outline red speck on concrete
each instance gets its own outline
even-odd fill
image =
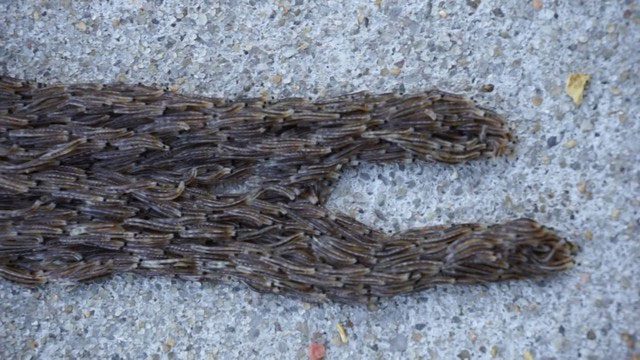
[[[324,345],[319,343],[311,343],[309,346],[309,359],[312,360],[320,360],[324,359],[326,351]]]

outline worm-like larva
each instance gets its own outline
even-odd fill
[[[571,267],[573,246],[533,220],[520,219],[497,225],[464,224],[421,228],[389,235],[324,207],[331,185],[343,168],[362,162],[433,161],[453,163],[502,155],[509,150],[512,137],[502,117],[460,96],[434,90],[411,95],[357,93],[313,102],[301,99],[266,101],[262,99],[231,100],[183,95],[146,86],[85,84],[48,86],[0,76],[0,277],[31,286],[57,280],[86,280],[126,271],[152,275],[173,275],[189,279],[213,279],[236,278],[256,290],[294,295],[313,301],[369,302],[378,298],[418,291],[443,283],[475,283],[542,276]]]

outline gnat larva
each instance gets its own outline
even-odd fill
[[[533,220],[519,219],[496,225],[466,224],[429,227],[388,235],[344,215],[324,208],[331,184],[345,167],[364,162],[434,161],[455,163],[506,154],[513,138],[501,116],[460,96],[434,90],[410,95],[357,93],[313,102],[301,99],[267,101],[260,99],[233,100],[188,96],[150,87],[120,84],[43,85],[0,76],[0,277],[32,286],[58,280],[87,280],[120,272],[176,276],[187,279],[239,279],[255,290],[293,295],[312,301],[368,302],[379,298],[418,291],[440,284],[485,282],[547,275],[571,267],[573,246]]]

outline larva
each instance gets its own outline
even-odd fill
[[[31,286],[57,280],[83,281],[120,272],[131,271],[149,275],[174,275],[187,279],[220,279],[227,276],[239,279],[254,289],[322,301],[370,302],[379,298],[418,291],[444,283],[474,283],[545,276],[571,267],[575,247],[552,230],[528,219],[518,219],[495,225],[465,224],[427,227],[390,235],[324,207],[332,182],[344,168],[363,162],[433,161],[458,163],[508,154],[513,138],[503,117],[461,96],[435,90],[410,95],[358,93],[313,101],[297,98],[269,101],[261,99],[223,99],[183,95],[159,88],[122,84],[43,85],[0,75],[0,243],[0,277]]]

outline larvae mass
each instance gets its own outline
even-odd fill
[[[83,281],[122,272],[174,276],[195,280],[236,278],[256,290],[297,296],[312,301],[370,302],[378,298],[419,291],[438,284],[475,283],[543,276],[571,267],[573,245],[531,219],[519,219],[496,225],[466,224],[426,227],[390,235],[324,207],[332,185],[343,168],[365,162],[439,161],[453,164],[508,153],[512,137],[502,117],[460,96],[434,90],[411,95],[357,93],[313,102],[296,98],[273,101],[261,99],[232,100],[184,95],[158,88],[119,84],[44,85],[0,76],[0,277],[31,286],[59,280]]]

